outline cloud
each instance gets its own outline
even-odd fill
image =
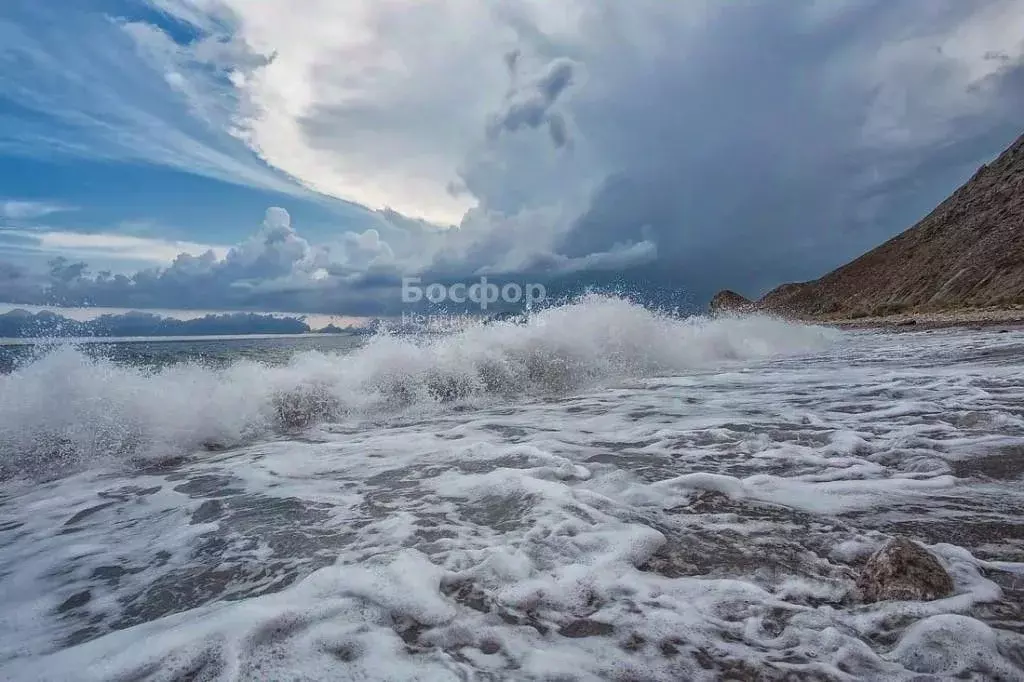
[[[0,298],[9,298],[13,300],[36,300],[47,285],[46,280],[37,273],[32,273],[15,263],[0,261]]]
[[[20,229],[0,229],[0,263],[3,258],[12,258],[23,265],[28,271],[37,273],[47,261],[60,257],[76,263],[85,262],[116,272],[129,273],[142,268],[167,265],[183,254],[201,254],[208,251],[221,258],[228,252],[226,247],[155,237],[151,238],[115,233],[88,233],[37,227]],[[4,291],[0,288],[0,301],[4,300]]]
[[[486,273],[533,274],[580,283],[617,276],[661,290],[684,290],[698,300],[727,285],[753,295],[784,280],[814,277],[906,227],[1021,132],[1018,112],[1024,107],[1024,7],[1014,0],[800,1],[789,3],[637,0],[627,3],[449,0],[308,0],[300,13],[286,0],[148,0],[161,15],[90,23],[82,35],[111,37],[92,57],[89,40],[69,30],[37,38],[1,28],[0,32],[31,67],[23,74],[0,73],[0,84],[20,104],[90,133],[72,145],[20,124],[4,143],[142,158],[243,183],[325,193],[371,206],[377,224],[311,244],[280,214],[271,215],[259,233],[225,253],[194,253],[121,279],[82,276],[65,284],[62,295],[73,297],[76,286],[108,297],[186,306],[213,295],[220,305],[355,312],[388,305],[400,273],[453,279]],[[53,89],[32,89],[37,80],[58,84]],[[54,73],[70,62],[75,78]],[[95,79],[96,93],[75,85]]]
[[[495,36],[489,4],[466,0],[431,1],[399,0],[386,4],[365,0],[340,3],[318,0],[305,4],[299,13],[287,2],[252,3],[245,0],[182,0],[155,3],[164,11],[202,33],[202,39],[181,46],[201,69],[182,69],[180,56],[168,51],[164,63],[187,79],[212,70],[228,77],[218,84],[205,77],[194,78],[189,87],[216,91],[239,102],[231,127],[264,161],[315,190],[377,209],[386,207],[444,223],[455,223],[473,203],[470,198],[453,196],[444,190],[455,179],[459,160],[483,134],[483,118],[501,99],[508,82],[500,57],[511,46],[510,37]],[[212,43],[236,46],[243,52],[214,52],[205,48]]]
[[[492,4],[467,0],[314,2],[295,13],[289,3],[236,0],[178,0],[158,4],[202,33],[205,39],[187,48],[192,60],[231,71],[232,94],[241,104],[233,124],[261,158],[320,191],[457,224],[458,232],[429,242],[435,268],[489,271],[539,263],[603,263],[601,254],[641,252],[649,242],[657,276],[703,288],[727,284],[758,290],[785,278],[814,276],[905,226],[907,205],[922,209],[941,197],[962,174],[999,150],[1016,130],[1022,88],[1006,76],[1021,67],[1022,43],[1014,28],[1024,22],[1024,8],[1012,0],[910,2],[819,2],[677,3],[643,0],[626,4],[571,1],[555,4],[518,0]],[[940,158],[948,172],[914,188],[906,180]],[[233,48],[204,58],[199,54],[211,40]]]
[[[240,140],[231,135],[231,119],[239,107],[223,74],[204,71],[175,43],[153,25],[121,20],[90,10],[87,4],[50,7],[44,3],[12,2],[0,9],[0,40],[8,66],[0,70],[0,92],[11,107],[0,110],[0,154],[45,159],[68,157],[155,164],[236,184],[309,199],[317,196],[282,172],[267,166]],[[212,46],[194,45],[192,50],[213,52]]]
[[[331,261],[328,248],[312,245],[296,233],[286,210],[274,207],[268,210],[261,228],[249,238],[230,248],[111,235],[90,235],[71,233],[28,233],[24,236],[40,239],[40,249],[71,250],[80,256],[93,249],[108,258],[120,256],[135,259],[151,258],[160,260],[161,265],[126,274],[103,271],[92,273],[86,261],[57,257],[50,260],[47,278],[29,292],[19,272],[10,273],[0,284],[11,283],[11,289],[0,288],[0,299],[26,303],[76,305],[90,304],[120,307],[224,309],[262,307],[273,302],[283,304],[274,309],[304,310],[312,308],[327,311],[329,289],[338,287],[341,275],[349,272],[345,262]],[[387,248],[371,232],[352,239],[365,251],[383,251]]]
[[[643,275],[694,289],[703,298],[719,287],[733,286],[754,294],[783,281],[817,276],[906,227],[1020,132],[1016,109],[1024,103],[1024,90],[1003,78],[1021,65],[1022,42],[1004,26],[1024,21],[1024,6],[999,1],[979,3],[860,3],[810,15],[802,10],[821,6],[795,2],[782,11],[776,3],[718,3],[707,7],[698,21],[691,21],[692,7],[633,3],[628,18],[617,5],[594,5],[580,34],[602,38],[573,53],[588,69],[588,84],[572,97],[572,114],[577,128],[607,173],[587,208],[557,247],[566,256],[582,256],[646,234],[658,247],[659,263]],[[983,34],[1014,56],[1007,61],[986,60]],[[858,214],[865,203],[874,202],[876,211]]]
[[[24,221],[38,219],[55,213],[71,211],[75,209],[54,203],[18,200],[0,200],[0,218],[16,221]]]
[[[395,221],[357,233],[346,233],[333,245],[314,245],[297,233],[286,210],[274,206],[267,210],[263,223],[253,235],[232,247],[205,248],[200,244],[170,242],[117,235],[56,232],[5,231],[37,242],[33,248],[51,253],[73,253],[77,258],[51,257],[45,275],[32,277],[19,268],[8,267],[0,278],[0,300],[27,304],[98,305],[121,308],[206,309],[252,309],[377,315],[401,312],[401,277],[422,274],[431,281],[472,281],[482,275],[511,276],[523,270],[551,277],[590,270],[608,270],[648,262],[657,255],[653,243],[617,244],[607,252],[574,259],[554,254],[538,243],[529,249],[512,252],[513,259],[492,264],[489,247],[466,241],[459,229],[445,230],[391,213],[382,215]],[[108,260],[119,258],[160,258],[161,264],[132,273],[94,272],[87,260],[91,250]],[[481,263],[470,272],[466,263]]]
[[[106,259],[163,264],[173,260],[181,254],[196,254],[210,252],[222,254],[226,252],[226,247],[217,247],[185,241],[178,241],[155,238],[146,238],[117,234],[96,233],[92,234],[66,231],[7,231],[11,234],[17,234],[38,240],[38,250],[48,252],[58,253],[86,259],[100,257]]]
[[[489,125],[488,134],[493,138],[503,131],[513,133],[523,128],[536,129],[546,125],[552,141],[559,149],[570,143],[565,116],[554,108],[558,100],[573,83],[579,65],[567,58],[558,58],[551,61],[537,74],[522,84],[518,83],[519,52],[515,51],[506,56],[513,84],[501,109]]]
[[[395,262],[395,254],[390,244],[383,240],[379,231],[371,228],[361,233],[346,233],[343,238],[345,261],[347,265],[359,271],[363,271],[378,266],[386,266]]]

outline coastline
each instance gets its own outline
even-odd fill
[[[1024,306],[1010,308],[977,308],[948,311],[922,312],[909,312],[890,315],[855,318],[829,318],[825,317],[803,318],[793,318],[804,322],[845,329],[869,329],[891,331],[908,331],[953,328],[970,328],[979,329],[992,327],[1017,328],[1024,327]]]

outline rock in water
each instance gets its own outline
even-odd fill
[[[858,586],[866,602],[893,600],[916,600],[923,601],[943,598],[953,593],[953,580],[937,559],[920,545],[905,538],[895,538],[869,558],[858,579]]]
[[[717,293],[710,302],[709,307],[711,314],[731,313],[742,312],[751,310],[754,304],[751,300],[737,293],[730,290],[724,290]]]

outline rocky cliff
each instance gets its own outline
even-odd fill
[[[756,303],[759,308],[800,317],[840,318],[1024,304],[1024,134],[993,162],[980,168],[975,175],[915,226],[844,266],[813,282],[785,284],[770,292]]]

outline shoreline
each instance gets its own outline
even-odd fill
[[[957,328],[981,329],[995,327],[1002,327],[1007,329],[1024,327],[1024,308],[985,308],[935,312],[903,313],[893,315],[858,318],[854,319],[846,318],[791,318],[797,321],[845,329],[870,329],[890,331],[908,331]]]

